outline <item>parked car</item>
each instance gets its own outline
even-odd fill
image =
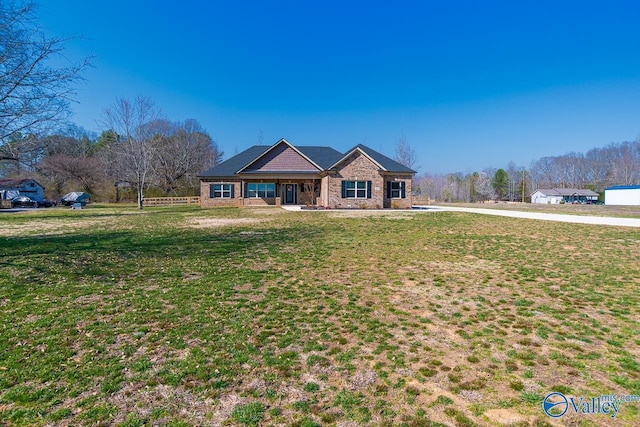
[[[64,195],[61,199],[61,204],[65,206],[72,206],[73,204],[80,203],[83,207],[88,203],[90,199],[90,195],[84,192],[71,192]]]
[[[20,207],[24,207],[37,208],[38,206],[38,202],[33,200],[30,198],[26,196],[20,196],[11,200],[11,207],[13,208]]]
[[[43,199],[39,204],[40,207],[46,207],[44,208],[56,206],[56,203],[48,199]]]

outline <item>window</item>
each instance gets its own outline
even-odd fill
[[[211,184],[210,189],[210,198],[234,198],[234,184]]]
[[[342,181],[342,198],[371,198],[371,181]]]
[[[245,197],[250,198],[276,198],[276,188],[275,183],[247,183],[246,186]]]
[[[405,181],[387,181],[387,198],[397,199],[406,197],[405,190]]]

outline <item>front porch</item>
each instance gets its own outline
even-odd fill
[[[270,183],[265,180],[257,180],[241,179],[241,194],[239,200],[241,206],[264,206],[303,205],[312,206],[319,203],[321,183],[321,179],[276,179]]]

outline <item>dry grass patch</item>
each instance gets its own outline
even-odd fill
[[[389,219],[412,219],[415,214],[420,214],[420,212],[408,210],[404,211],[398,210],[390,210],[358,209],[343,209],[341,210],[330,210],[322,214],[326,214],[330,217],[337,218],[355,218],[378,217],[383,217]]]
[[[57,219],[54,218],[50,219],[45,219],[29,220],[18,222],[3,222],[0,228],[0,237],[18,237],[27,235],[34,236],[48,236],[61,235],[67,233],[72,233],[94,227],[101,227],[109,224],[110,220],[101,218],[84,218],[73,221],[72,220],[62,223]]]
[[[266,221],[264,219],[256,218],[190,218],[187,222],[187,227],[198,228],[211,228],[233,226],[240,226],[244,225],[260,223]]]

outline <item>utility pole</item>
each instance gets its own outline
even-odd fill
[[[523,168],[522,175],[522,203],[525,203],[525,171]]]

